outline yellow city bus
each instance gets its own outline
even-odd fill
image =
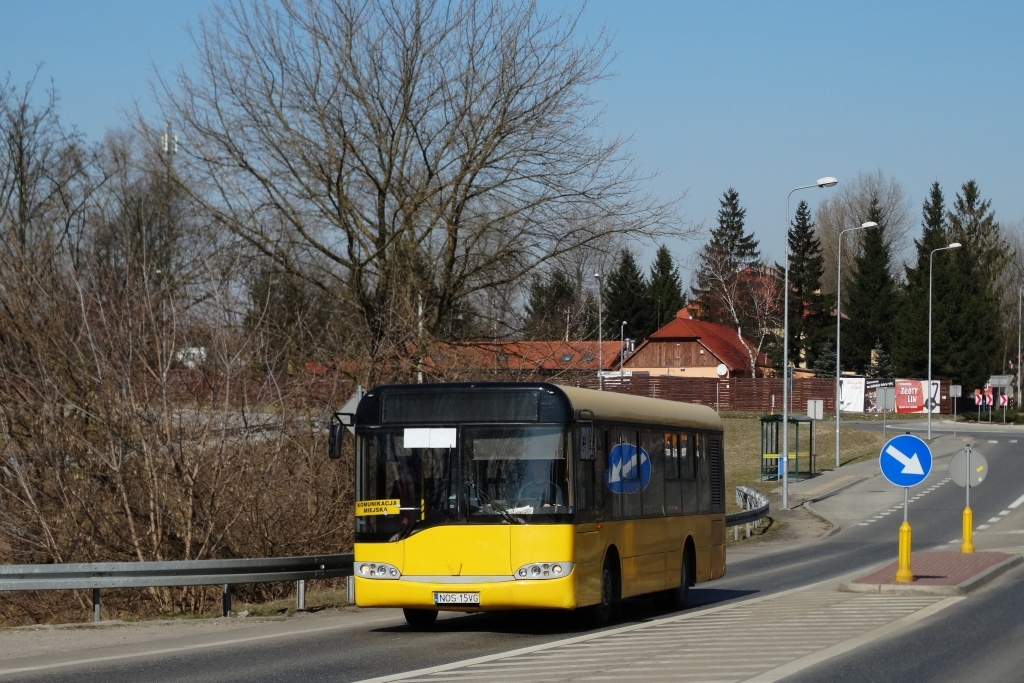
[[[359,607],[401,607],[413,628],[430,628],[440,610],[476,611],[536,608],[571,610],[585,608],[592,623],[605,624],[622,598],[649,595],[669,610],[684,606],[691,585],[725,575],[724,461],[722,423],[714,410],[697,405],[542,383],[466,383],[380,386],[367,392],[356,408],[355,596]],[[332,432],[332,455],[339,454],[337,425]]]

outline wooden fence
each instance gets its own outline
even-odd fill
[[[702,404],[725,411],[762,412],[773,409],[779,413],[782,408],[783,384],[782,378],[741,378],[721,379],[711,378],[633,375],[620,377],[605,377],[603,381],[604,390]],[[825,413],[835,411],[835,380],[828,378],[801,378],[793,380],[792,411],[798,414],[807,412],[807,400],[823,400]],[[948,383],[942,382],[940,386],[941,413],[952,413],[952,408],[948,395]],[[591,375],[577,377],[577,386],[598,389],[598,377]]]

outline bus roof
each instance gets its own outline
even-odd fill
[[[566,394],[575,410],[591,410],[597,419],[662,424],[690,428],[708,429],[722,431],[723,424],[718,414],[711,408],[696,404],[567,386],[555,385]]]

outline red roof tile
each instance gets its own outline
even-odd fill
[[[634,353],[638,352],[651,341],[681,340],[698,341],[706,347],[731,370],[749,369],[749,355],[739,339],[735,330],[727,325],[677,317],[651,335],[648,340],[639,346]],[[767,366],[770,362],[762,352],[758,358],[758,366]],[[754,346],[748,339],[747,344]]]

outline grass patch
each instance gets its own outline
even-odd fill
[[[761,414],[751,413],[728,413],[721,415],[724,426],[727,511],[737,511],[732,493],[735,486],[744,485],[766,492],[777,487],[778,483],[774,481],[761,481],[760,468],[761,439],[760,424]],[[849,427],[844,424],[841,429],[841,461],[844,465],[876,457],[883,443],[881,435],[875,433]],[[817,420],[815,438],[816,468],[818,472],[835,469],[835,421]],[[801,468],[805,467],[802,455],[810,450],[808,430],[802,424],[800,438]],[[795,431],[791,426],[790,439],[794,439]]]

